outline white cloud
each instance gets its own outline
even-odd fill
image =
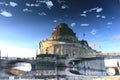
[[[18,6],[18,4],[14,2],[10,1],[10,6],[14,7]]]
[[[89,24],[80,24],[80,26],[89,26]]]
[[[57,20],[53,20],[53,22],[57,22]]]
[[[104,10],[102,9],[104,8],[94,7],[96,8],[92,8],[88,10],[82,12],[84,13],[84,14],[95,11],[95,12],[99,13]]]
[[[107,17],[105,16],[101,16],[101,18],[105,19]]]
[[[5,2],[0,2],[0,5],[3,5],[7,6],[9,5]]]
[[[36,0],[36,3],[34,4],[26,3],[26,6],[31,7],[38,7],[42,4],[46,4],[47,6],[47,8],[51,9],[53,6],[54,5],[52,1],[50,0]]]
[[[81,16],[86,17],[86,13],[89,13],[95,11],[97,13],[101,13],[99,12],[103,11],[103,8],[95,7],[96,8],[92,8],[88,10],[84,11],[83,12],[81,15]],[[96,16],[97,18],[100,17],[105,19],[106,17],[105,16],[97,15]]]
[[[53,22],[57,22],[63,20],[60,18],[58,19],[54,19]]]
[[[1,11],[3,12],[0,12],[1,15],[7,17],[12,17],[12,14],[11,13],[6,11]]]
[[[61,9],[64,9],[69,8],[67,5],[63,4],[61,7]]]
[[[35,7],[39,7],[40,5],[39,4],[35,4]]]
[[[31,3],[31,7],[34,7],[36,5],[32,4]]]
[[[32,4],[26,3],[26,6],[31,7],[39,7],[40,6],[38,2],[38,4]]]
[[[94,8],[93,8],[88,11],[91,12],[98,9],[98,7]]]
[[[97,18],[101,17],[101,15],[96,15]]]
[[[44,12],[40,12],[42,13],[38,13],[38,15],[43,16],[48,15]]]
[[[87,13],[87,11],[83,11],[83,13]]]
[[[71,23],[71,27],[72,27],[76,26],[76,23]]]
[[[96,11],[98,13],[104,10],[102,9],[104,8],[97,8]]]
[[[96,11],[97,13],[101,13],[99,12],[103,11],[103,8],[95,7],[97,8],[93,8],[89,10],[89,12]]]
[[[6,4],[5,2],[5,6],[8,6],[7,2]]]
[[[106,23],[109,25],[110,25],[113,23],[111,22]]]
[[[90,33],[93,35],[95,35],[97,31],[95,30],[97,29],[92,29]]]
[[[63,0],[57,0],[58,4],[59,2],[60,4],[66,2]]]
[[[81,14],[81,16],[86,17],[86,14]]]
[[[56,31],[56,29],[53,29],[53,31]]]
[[[29,3],[25,3],[27,4],[25,5],[29,7],[31,5]]]
[[[24,11],[22,12],[32,12],[32,10],[30,10],[27,8],[26,8],[22,10]]]
[[[53,6],[53,2],[48,0],[48,1],[45,2],[45,3],[50,10]]]

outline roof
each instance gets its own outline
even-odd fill
[[[70,41],[75,42],[73,41],[78,41],[77,36],[76,38],[76,33],[74,33],[72,29],[68,27],[69,26],[65,23],[61,23],[57,25],[50,38],[50,40],[54,40],[65,41]]]

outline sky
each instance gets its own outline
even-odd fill
[[[98,51],[102,51],[103,53],[112,52],[120,52],[120,4],[120,0],[21,0],[0,0],[0,49],[3,57],[7,55],[11,57],[12,56],[18,56],[22,57],[27,56],[35,56],[36,54],[36,50],[39,49],[39,43],[41,40],[45,40],[49,38],[55,27],[60,23],[66,23],[76,34],[79,40],[83,40],[83,34],[86,34],[85,35],[84,39],[87,40],[89,45],[94,49]]]

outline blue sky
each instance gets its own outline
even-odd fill
[[[89,45],[94,49],[93,44],[96,44],[95,50],[100,50],[104,52],[120,52],[120,31],[119,33],[120,27],[120,0],[21,0],[1,0],[0,3],[0,46],[7,46],[15,48],[22,48],[35,50],[39,48],[39,41],[44,40],[48,38],[50,38],[51,33],[52,33],[54,28],[60,23],[66,23],[68,24],[70,28],[72,28],[79,40],[82,40],[83,36],[82,36],[84,32],[86,35],[84,39],[88,41]],[[8,54],[11,55],[9,51],[8,52]],[[3,53],[3,54],[7,54],[7,53]]]

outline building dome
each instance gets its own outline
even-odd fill
[[[72,29],[68,27],[68,25],[64,23],[61,23],[58,25],[57,26],[53,32],[50,38],[50,40],[59,41],[64,41],[77,42],[78,40],[75,33],[74,33]]]

